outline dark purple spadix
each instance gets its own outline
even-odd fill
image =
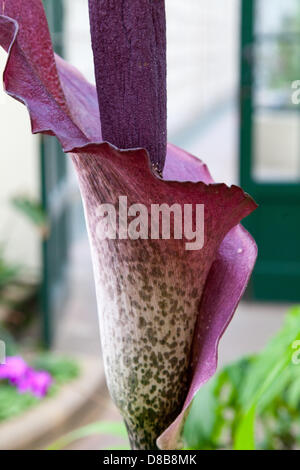
[[[144,147],[149,153],[152,164],[161,171],[165,163],[167,138],[166,131],[166,25],[164,0],[89,0],[89,6],[92,43],[94,55],[95,72],[101,120],[102,132],[103,139],[122,149]]]

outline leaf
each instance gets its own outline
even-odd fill
[[[217,412],[218,403],[217,398],[214,394],[214,391],[216,384],[214,379],[205,385],[198,393],[193,401],[192,406],[184,427],[184,440],[188,443],[188,447],[193,449],[202,448],[206,448],[211,441],[216,421],[218,417]]]
[[[299,370],[297,370],[298,377],[297,378],[295,377],[290,386],[287,392],[287,402],[290,407],[296,410],[300,409],[299,408],[300,402],[300,383]],[[293,367],[296,369],[296,366]]]
[[[231,434],[239,410],[238,399],[240,395],[240,391],[246,375],[251,364],[253,358],[243,358],[237,362],[229,365],[222,369],[216,377],[205,385],[198,393],[194,399],[192,406],[184,427],[184,438],[187,445],[186,448],[195,449],[215,449],[228,447],[228,439]]]
[[[243,414],[241,418],[234,437],[234,450],[255,450],[255,420],[257,408],[259,401],[263,395],[272,385],[274,381],[284,369],[288,363],[289,357],[287,353],[279,363],[274,366],[269,373],[261,386],[256,393],[252,398],[249,408]]]
[[[255,403],[245,414],[238,427],[236,433],[234,443],[234,450],[255,450],[255,435],[254,430],[255,426],[256,406]]]
[[[243,450],[255,449],[255,435],[256,419],[259,417],[263,435],[258,444],[260,448],[275,448],[287,445],[287,423],[291,420],[294,424],[299,413],[300,393],[299,367],[292,363],[292,356],[295,351],[292,346],[300,335],[300,307],[295,307],[288,312],[283,327],[258,355],[240,360],[226,367],[219,372],[218,376],[198,393],[195,399],[185,426],[184,433],[187,448],[200,449],[210,448],[214,449],[223,448],[231,448]],[[296,430],[290,427],[291,438],[297,440]]]
[[[57,441],[48,448],[48,450],[61,450],[63,449],[75,441],[93,435],[108,435],[128,439],[125,425],[121,422],[106,422],[97,422],[83,427],[68,434]]]
[[[234,450],[255,450],[255,418],[258,405],[264,394],[268,392],[277,380],[291,363],[292,353],[291,345],[295,341],[300,338],[300,310],[297,306],[288,313],[284,327],[273,339],[262,354],[257,358],[257,362],[253,367],[247,379],[246,384],[252,384],[251,395],[249,395],[249,389],[246,388],[246,393],[243,398],[245,403],[245,395],[249,400],[246,410],[242,415],[234,437]],[[260,387],[257,383],[257,379],[260,379]],[[254,383],[256,386],[256,391],[253,387]],[[261,371],[265,374],[262,376]]]

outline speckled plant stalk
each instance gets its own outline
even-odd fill
[[[140,200],[141,192],[138,187],[133,192],[120,177],[112,178],[111,173],[107,174],[102,161],[87,153],[84,157],[74,157],[84,201],[91,240],[101,331],[102,344],[108,387],[115,403],[124,417],[133,449],[156,449],[156,438],[170,425],[181,411],[188,390],[189,380],[189,359],[199,300],[203,286],[199,280],[198,256],[194,254],[186,255],[177,241],[123,240],[111,240],[99,241],[97,234],[97,225],[99,219],[95,210],[101,203],[109,201],[118,207],[117,194],[130,194],[129,204]],[[133,157],[126,155],[126,166],[130,171],[130,161]],[[111,149],[104,147],[103,156],[110,155]],[[147,163],[145,154],[140,153],[141,161]],[[155,186],[162,184],[158,180]]]
[[[218,343],[232,317],[249,279],[257,254],[255,242],[238,223],[256,208],[255,202],[238,187],[214,183],[205,165],[198,159],[170,144],[166,145],[165,33],[164,0],[89,0],[97,89],[85,80],[79,72],[54,54],[41,0],[5,0],[0,18],[0,43],[9,54],[4,74],[4,83],[7,93],[25,104],[30,112],[32,131],[55,135],[66,152],[70,153],[78,176],[84,207],[92,252],[105,367],[109,390],[125,421],[133,449],[181,449],[180,436],[185,417],[195,393],[216,371]],[[148,237],[141,236],[136,240],[127,239],[120,231],[116,240],[99,237],[100,205],[110,203],[118,210],[119,196],[126,196],[128,205],[143,204],[150,213],[151,204],[178,204],[182,210],[186,203],[193,208],[191,220],[195,220],[196,204],[205,206],[204,234],[206,239],[202,250],[186,251],[186,239],[151,240],[150,223]]]

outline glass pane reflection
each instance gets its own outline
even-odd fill
[[[300,38],[298,43],[288,42],[279,38],[271,41],[266,41],[256,44],[255,49],[255,69],[254,92],[254,102],[256,106],[262,106],[281,107],[292,106],[292,82],[300,78]]]
[[[255,27],[256,34],[261,35],[287,33],[300,33],[300,0],[256,0],[256,29]]]
[[[300,133],[300,113],[293,111],[281,111],[277,112],[271,111],[261,110],[256,112],[253,117],[254,161],[253,176],[258,181],[276,181],[280,182],[289,181],[298,181],[300,175],[299,171]]]

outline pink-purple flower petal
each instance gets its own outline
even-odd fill
[[[21,356],[10,356],[6,358],[6,363],[0,366],[0,380],[8,380],[12,385],[16,387],[19,393],[30,393],[38,398],[42,398],[46,396],[53,382],[52,376],[46,371],[36,371],[28,366],[28,365]]]
[[[1,365],[0,366],[0,380],[5,380],[3,379],[9,380],[12,384],[16,384],[26,373],[28,369],[27,365],[23,358],[18,356],[10,356],[6,358],[6,363]]]

